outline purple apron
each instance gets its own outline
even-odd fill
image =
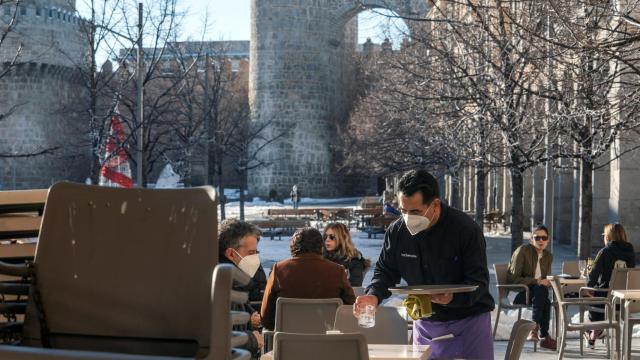
[[[489,312],[459,320],[443,322],[420,320],[414,321],[413,334],[413,343],[423,345],[431,345],[432,353],[429,359],[458,358],[473,359],[494,360],[493,342],[491,330],[491,317]],[[439,337],[445,337],[441,339],[431,340]]]

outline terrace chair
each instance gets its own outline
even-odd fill
[[[628,312],[629,316],[625,318],[623,314],[620,315],[621,322],[627,322],[630,324],[627,328],[627,334],[624,334],[629,341],[627,344],[623,344],[626,348],[622,350],[625,351],[631,348],[631,342],[632,338],[633,326],[640,323],[640,303],[635,301],[631,301],[628,306],[629,306]],[[626,290],[640,290],[640,269],[634,268],[627,272],[626,285]]]
[[[561,330],[559,335],[559,360],[563,358],[566,345],[567,331],[580,331],[580,354],[583,355],[584,341],[582,333],[586,331],[600,329],[607,330],[611,329],[615,330],[616,338],[619,338],[619,333],[618,322],[614,320],[611,301],[606,298],[565,298],[559,276],[554,278],[551,283],[557,301],[560,326]],[[583,322],[582,310],[579,323],[573,323],[568,312],[568,306],[578,306],[581,310],[586,306],[600,304],[605,305],[605,320],[594,322]],[[616,340],[616,354],[619,354],[619,344]],[[612,350],[607,341],[608,351]]]
[[[493,333],[493,339],[495,340],[498,325],[501,312],[502,309],[514,310],[514,309],[518,311],[518,320],[520,320],[522,315],[522,309],[529,308],[532,306],[529,302],[529,290],[528,286],[521,284],[511,284],[507,283],[508,264],[493,264],[495,273],[498,292],[498,304]],[[510,302],[508,296],[511,291],[519,292],[524,291],[525,293],[525,304],[514,304]],[[534,350],[537,350],[537,342],[534,342]]]
[[[520,319],[515,322],[512,328],[510,338],[505,354],[504,360],[519,360],[527,337],[530,332],[535,328],[535,322],[528,320]]]
[[[201,359],[248,358],[249,354],[241,350],[231,351],[231,345],[240,346],[246,341],[246,335],[238,333],[232,338],[231,325],[248,322],[249,314],[230,313],[230,302],[246,302],[247,295],[231,291],[232,279],[239,279],[242,285],[250,280],[231,266],[215,267],[217,260],[216,199],[212,188],[198,188],[174,190],[118,189],[67,183],[57,183],[51,187],[45,207],[34,263],[28,270],[31,280],[30,298],[27,308],[21,346],[0,346],[0,358],[4,360],[41,359]]]
[[[563,261],[562,266],[562,273],[570,275],[576,277],[580,277],[579,261]],[[567,285],[562,288],[566,297],[577,297],[579,293],[580,289],[580,285]]]
[[[308,334],[325,334],[326,331],[333,329],[336,313],[339,306],[343,305],[342,300],[338,298],[320,299],[309,299],[289,298],[279,297],[276,302],[275,325],[273,331],[264,331],[263,333],[265,340],[265,352],[271,350],[271,345],[270,341],[274,333],[281,332]]]
[[[405,345],[409,343],[407,323],[405,319],[398,313],[397,309],[393,307],[379,306],[375,314],[376,326],[369,328],[363,328],[358,326],[358,320],[353,314],[353,306],[349,305],[342,305],[337,309],[334,326],[334,329],[346,333],[362,333],[365,337],[368,344],[401,344]]]
[[[367,344],[364,335],[360,334],[335,334],[330,335],[318,334],[300,334],[279,332],[275,334],[274,342],[273,359],[284,360],[322,360],[329,359],[340,360],[344,359],[355,360],[369,360]]]

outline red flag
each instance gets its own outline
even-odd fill
[[[100,172],[100,176],[99,185],[104,186],[128,188],[133,188],[133,183],[130,166],[128,159],[128,155],[122,145],[126,139],[124,128],[118,117],[119,114],[117,112],[111,117],[110,132],[106,142],[105,151],[105,160]]]

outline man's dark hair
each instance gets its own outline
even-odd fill
[[[227,219],[222,222],[218,230],[219,252],[222,255],[227,248],[239,249],[240,245],[240,240],[249,235],[253,235],[257,237],[261,236],[261,230],[253,224],[235,219]]]
[[[424,204],[427,204],[436,198],[439,198],[439,187],[437,181],[430,173],[425,170],[412,170],[405,173],[400,180],[398,184],[398,191],[402,193],[403,195],[408,197],[413,196],[416,192],[420,191],[422,195]]]
[[[293,235],[290,241],[290,251],[292,256],[295,256],[306,253],[322,254],[323,242],[323,237],[319,230],[310,227],[298,229]]]

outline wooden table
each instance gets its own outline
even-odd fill
[[[367,344],[370,359],[385,360],[402,360],[406,359],[427,360],[431,354],[431,347],[427,345],[406,345],[384,344]],[[273,360],[272,353],[271,351],[261,356],[260,360]]]
[[[613,290],[612,293],[614,307],[617,299],[623,306],[623,309],[620,310],[622,314],[621,319],[629,319],[629,309],[628,304],[631,302],[640,300],[640,290]],[[624,325],[622,329],[623,334],[622,339],[622,355],[621,359],[630,359],[631,340],[628,336],[628,321],[624,321]]]

